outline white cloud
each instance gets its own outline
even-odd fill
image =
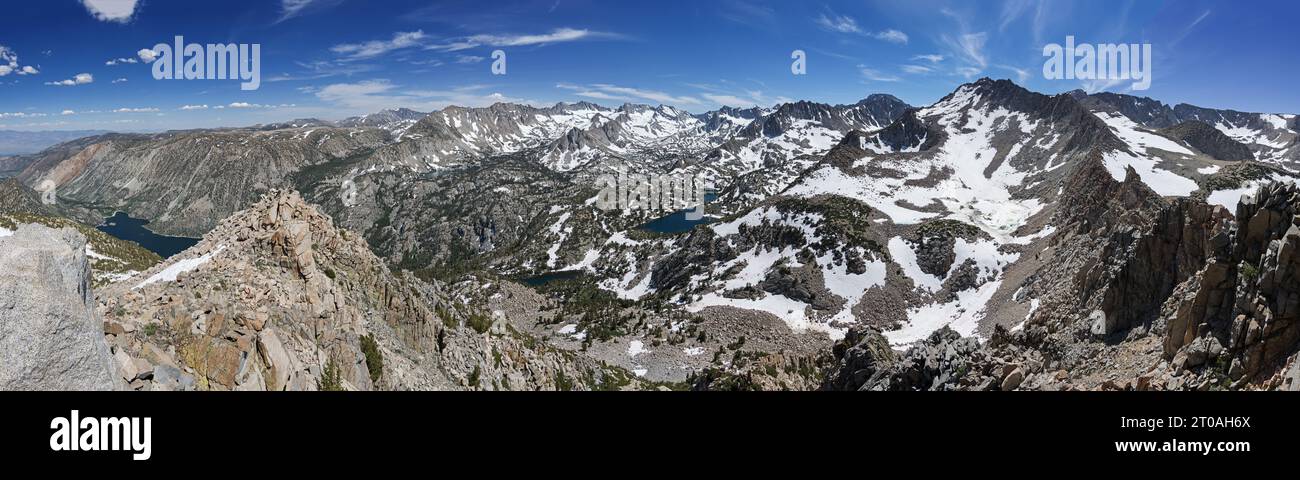
[[[1027,70],[1007,65],[999,65],[999,68],[1005,69],[1015,74],[1017,83],[1024,84],[1029,77],[1031,73]]]
[[[126,57],[121,58],[111,59],[105,62],[105,66],[114,66],[120,64],[135,64],[139,62],[134,58]]]
[[[125,78],[118,78],[116,79],[111,81],[112,84],[114,84],[126,82],[129,81]]]
[[[205,110],[209,108],[209,106],[205,104],[200,105],[186,105],[179,107],[179,110],[185,110],[183,111],[194,110]]]
[[[376,40],[352,44],[340,44],[330,48],[333,52],[346,55],[350,58],[357,59],[372,58],[394,50],[412,47],[418,45],[426,36],[422,31],[418,30],[411,32],[395,32],[391,40]]]
[[[156,108],[136,108],[123,107],[111,111],[114,113],[150,113],[157,112],[160,110]]]
[[[478,63],[487,59],[481,56],[467,55],[458,55],[455,63],[462,64],[467,64]]]
[[[999,25],[999,31],[1002,32],[1012,23],[1020,17],[1032,6],[1040,0],[1006,0],[1002,5],[1002,10],[1000,14]]]
[[[308,14],[314,11],[318,11],[338,4],[343,0],[281,0],[281,17],[275,22],[278,23],[296,17]]]
[[[233,102],[225,106],[225,108],[238,109],[269,109],[295,107],[295,104],[282,104],[278,105],[270,104],[260,104],[244,102]],[[216,108],[222,108],[220,105]]]
[[[757,102],[752,99],[742,98],[736,95],[720,94],[704,93],[700,95],[710,101],[720,105],[741,108],[745,108],[757,106]]]
[[[150,63],[154,61],[158,58],[159,54],[151,49],[145,48],[146,49],[141,49],[137,52],[137,56],[145,63]]]
[[[888,29],[877,32],[870,32],[860,27],[854,18],[844,15],[839,15],[831,11],[819,15],[814,22],[827,30],[840,33],[868,36],[880,40],[898,44],[908,44],[909,38],[904,32],[894,29]]]
[[[478,85],[465,86],[446,90],[429,91],[415,90],[400,90],[398,86],[385,79],[377,79],[351,83],[343,83],[327,85],[315,91],[315,95],[323,101],[341,108],[344,113],[372,113],[378,110],[405,107],[420,110],[436,110],[453,105],[468,107],[481,107],[503,102],[518,103],[535,103],[528,100],[514,98],[498,93],[479,93],[485,87]]]
[[[837,15],[831,12],[829,16],[825,13],[822,14],[816,19],[816,23],[829,30],[841,33],[852,33],[859,34],[864,33],[853,18],[846,16]]]
[[[904,65],[901,67],[902,71],[912,74],[927,74],[932,72],[933,68],[927,66],[919,65],[910,65]]]
[[[45,85],[66,86],[72,86],[93,83],[93,75],[86,73],[81,73],[76,75],[72,78],[59,81],[46,82]]]
[[[135,12],[138,0],[80,0],[88,12],[97,19],[102,21],[122,23],[126,23],[130,21]]]
[[[980,32],[978,33],[969,33],[963,34],[955,38],[947,35],[941,36],[941,40],[948,45],[959,58],[968,63],[981,69],[987,67],[988,63],[983,50],[987,39],[987,32]]]
[[[664,92],[605,84],[593,84],[585,87],[565,84],[560,84],[556,87],[573,90],[579,90],[582,95],[590,98],[617,99],[627,99],[656,102],[660,104],[677,106],[688,105],[700,105],[705,103],[698,98],[689,96],[676,96]]]
[[[944,56],[936,54],[928,54],[924,55],[917,55],[913,57],[913,60],[923,60],[932,63],[938,63],[944,60]]]
[[[61,113],[61,115],[73,115],[77,113],[73,110],[63,110]]]
[[[10,112],[0,112],[0,119],[5,118],[33,118],[44,117],[47,115],[43,113]]]
[[[884,74],[874,69],[868,68],[863,65],[858,65],[859,72],[865,79],[880,82],[895,82],[900,80],[900,78],[896,76]]]
[[[559,28],[545,34],[508,35],[483,34],[454,39],[446,43],[427,46],[426,49],[451,52],[474,48],[482,46],[503,47],[539,45],[577,41],[586,39],[603,38],[621,38],[616,34],[590,31],[585,29]]]
[[[954,70],[957,74],[965,77],[969,79],[974,77],[978,75],[982,72],[982,69],[974,67],[960,67]]]
[[[590,90],[581,90],[574,93],[574,95],[589,98],[603,100],[616,101],[631,102],[633,99],[629,97],[620,96],[598,91]]]
[[[6,76],[15,72],[20,75],[36,74],[40,71],[29,65],[20,67],[18,55],[13,50],[6,46],[0,44],[0,77]]]
[[[893,29],[888,29],[883,31],[877,32],[871,35],[876,39],[898,44],[907,44],[910,38],[903,32]]]

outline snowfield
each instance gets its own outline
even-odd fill
[[[216,255],[223,251],[226,247],[222,244],[213,251],[196,258],[184,259],[178,261],[133,287],[132,290],[140,289],[150,284],[161,282],[172,282],[176,280],[178,276],[184,273],[192,271],[207,263]]]

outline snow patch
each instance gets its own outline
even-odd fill
[[[216,255],[223,251],[226,247],[222,245],[215,250],[196,258],[186,259],[180,260],[171,265],[132,288],[134,290],[142,288],[150,284],[160,282],[172,282],[176,280],[178,276],[184,273],[192,271],[207,263]]]

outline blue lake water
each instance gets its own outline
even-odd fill
[[[667,215],[643,224],[637,228],[641,230],[664,234],[675,234],[689,231],[698,225],[710,223],[718,220],[712,217],[704,216],[697,220],[691,220],[687,218],[687,211],[681,210]],[[705,202],[709,203],[713,201],[717,198],[717,193],[710,192],[705,195]]]
[[[164,258],[168,258],[197,244],[200,239],[160,235],[148,230],[145,226],[149,221],[133,218],[122,212],[118,212],[111,217],[106,218],[103,224],[95,228],[117,238],[134,242]]]
[[[716,221],[716,218],[705,216],[697,220],[688,220],[686,211],[678,211],[643,224],[637,228],[642,230],[665,234],[672,234],[686,232],[698,225],[709,223]]]

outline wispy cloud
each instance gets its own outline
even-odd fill
[[[871,36],[876,39],[898,44],[907,44],[909,41],[909,37],[903,32],[893,29],[889,29],[882,31],[873,33]]]
[[[281,104],[277,105],[271,104],[262,104],[243,102],[233,102],[225,106],[226,108],[239,109],[264,109],[287,108],[297,106],[294,104]]]
[[[968,78],[983,72],[988,66],[988,58],[984,50],[988,37],[987,32],[972,32],[967,15],[964,15],[947,8],[942,8],[939,13],[952,19],[957,26],[957,31],[955,35],[945,33],[939,36],[939,43],[946,48],[951,57],[964,64],[957,67],[954,72]]]
[[[943,61],[945,58],[944,56],[936,54],[926,54],[922,55],[917,55],[911,58],[914,60],[921,60],[926,61],[932,64],[935,64]]]
[[[764,28],[773,26],[776,22],[776,13],[773,8],[746,0],[722,0],[719,4],[718,16],[726,20],[747,26]]]
[[[833,12],[823,13],[815,20],[817,24],[828,30],[841,33],[863,34],[864,32],[853,18],[843,15],[838,15]]]
[[[274,23],[282,22],[286,20],[326,9],[340,4],[344,0],[280,0],[281,17]]]
[[[894,29],[888,29],[876,32],[867,31],[860,26],[855,19],[846,15],[840,15],[828,10],[818,16],[814,21],[824,29],[837,33],[861,35],[896,44],[906,44],[910,41],[907,33]]]
[[[0,119],[7,118],[36,118],[48,116],[43,113],[14,112],[0,112]]]
[[[193,110],[206,110],[210,107],[205,104],[200,105],[184,105],[178,108],[178,110],[188,111]]]
[[[548,33],[538,34],[481,34],[465,37],[453,38],[441,43],[424,47],[429,50],[451,52],[480,47],[509,47],[541,45],[596,39],[617,39],[623,37],[617,34],[565,27],[556,29]]]
[[[1004,32],[1008,26],[1021,17],[1029,8],[1039,2],[1039,0],[1004,0],[999,17],[999,32]]]
[[[348,76],[375,71],[379,68],[373,64],[352,62],[318,61],[314,62],[296,62],[297,67],[303,68],[303,72],[291,74],[287,73],[272,76],[266,79],[267,82],[298,81],[313,80],[338,76]]]
[[[1211,15],[1212,11],[1207,9],[1185,27],[1180,30],[1176,37],[1169,41],[1167,48],[1171,50],[1189,36],[1194,29],[1207,18]]]
[[[410,32],[395,32],[390,40],[375,40],[359,43],[334,45],[330,50],[336,53],[345,55],[352,59],[362,59],[375,57],[396,50],[417,46],[426,36],[422,30]]]
[[[113,66],[121,64],[135,64],[139,62],[135,58],[129,57],[123,57],[121,58],[111,59],[105,62],[105,66]]]
[[[912,74],[927,74],[932,72],[933,68],[928,66],[920,65],[907,64],[900,67],[902,71]]]
[[[637,101],[649,101],[661,104],[678,106],[689,105],[699,105],[704,103],[701,99],[690,96],[678,96],[659,91],[620,86],[608,84],[594,84],[583,86],[560,83],[556,87],[576,91],[575,95],[591,98],[610,100]]]
[[[977,33],[967,33],[954,37],[944,35],[940,38],[952,49],[955,55],[962,60],[982,69],[988,66],[988,62],[984,49],[987,39],[987,32],[981,32]]]
[[[370,113],[378,110],[405,107],[426,110],[437,110],[452,105],[471,107],[481,107],[500,102],[527,103],[535,103],[528,100],[509,97],[500,93],[480,93],[486,87],[479,85],[464,86],[446,90],[421,90],[403,89],[385,78],[351,83],[342,83],[327,85],[314,91],[316,97],[349,113]]]
[[[1016,76],[1017,83],[1023,84],[1028,80],[1030,76],[1030,72],[1026,69],[1019,68],[1007,65],[1000,65],[997,67],[1011,72]]]
[[[112,113],[150,113],[159,112],[159,109],[150,107],[140,108],[125,107],[112,110]]]
[[[864,65],[858,65],[859,71],[863,78],[873,81],[884,82],[896,82],[901,79],[897,76],[885,74],[875,69],[869,68]]]

